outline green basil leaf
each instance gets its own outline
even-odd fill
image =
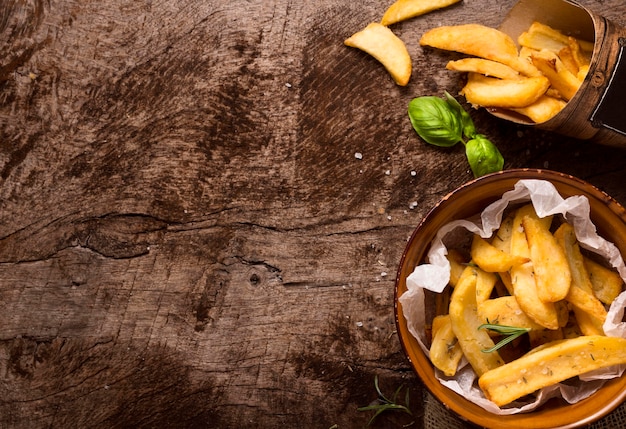
[[[501,154],[495,145],[487,139],[484,135],[477,134],[474,138],[470,140],[466,143],[466,155],[472,171],[475,177],[479,177],[484,175],[502,170],[504,162],[504,160]]]
[[[475,126],[469,114],[454,97],[445,90],[445,95],[447,103],[451,106],[461,119],[462,127],[464,136],[472,140],[476,135],[476,131]]]
[[[422,139],[431,144],[443,147],[449,147],[453,146],[462,140],[463,126],[457,112],[444,100],[438,97],[432,96],[426,96],[413,99],[409,104],[408,109],[408,114],[413,127]]]

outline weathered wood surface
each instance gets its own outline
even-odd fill
[[[394,276],[406,240],[421,218],[444,194],[471,178],[461,149],[443,150],[426,146],[412,133],[405,106],[416,95],[437,95],[458,89],[458,77],[443,69],[447,55],[418,48],[418,35],[434,25],[475,22],[496,26],[515,1],[473,0],[393,27],[407,44],[414,61],[414,74],[407,88],[396,87],[378,63],[361,52],[342,45],[347,36],[380,17],[389,2],[324,0],[319,2],[259,1],[248,2],[80,0],[1,0],[0,9],[0,427],[283,427],[348,428],[365,426],[371,414],[356,411],[376,398],[372,379],[378,374],[382,389],[390,393],[403,383],[411,387],[413,417],[392,415],[378,419],[378,427],[397,427],[415,420],[414,427],[440,427],[428,418],[440,412],[409,367],[395,334],[393,303]],[[495,120],[483,111],[471,111],[478,128],[502,149],[507,167],[545,167],[582,177],[626,204],[626,151],[577,141]],[[581,3],[619,23],[625,8],[621,0],[586,0]],[[445,427],[462,424],[450,419]]]

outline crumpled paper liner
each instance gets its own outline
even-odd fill
[[[428,263],[417,266],[406,279],[407,291],[399,298],[409,331],[418,341],[424,352],[428,355],[427,340],[425,336],[426,329],[424,290],[440,293],[447,286],[450,276],[450,264],[446,258],[447,250],[444,240],[449,233],[458,228],[463,228],[484,238],[489,238],[499,227],[505,210],[509,205],[531,201],[539,217],[560,214],[574,227],[578,241],[582,247],[601,256],[618,271],[622,278],[626,283],[626,266],[618,248],[598,235],[595,227],[590,219],[590,208],[588,199],[584,196],[572,196],[564,200],[551,182],[541,180],[529,179],[518,181],[513,189],[503,194],[501,199],[488,206],[480,215],[480,223],[467,220],[455,220],[443,226],[432,241],[427,257]],[[477,385],[477,375],[464,359],[455,377],[447,377],[440,371],[435,368],[436,376],[442,384],[485,409],[499,415],[512,414],[533,410],[553,397],[561,397],[569,403],[575,403],[593,394],[609,379],[621,376],[626,367],[622,366],[608,368],[581,375],[576,383],[571,380],[545,388],[538,392],[534,401],[527,403],[515,402],[504,408],[499,407],[487,399]],[[610,307],[603,327],[606,335],[626,338],[626,324],[622,320],[626,306],[626,290],[616,298]]]

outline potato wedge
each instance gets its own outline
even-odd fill
[[[430,359],[434,366],[442,371],[447,376],[454,376],[457,370],[458,364],[463,356],[463,352],[457,339],[453,331],[449,315],[445,315],[436,317],[437,328],[435,331],[435,319],[433,322],[433,338],[429,352]]]
[[[503,296],[497,298],[486,300],[478,305],[478,313],[483,323],[491,323],[509,326],[513,326],[523,328],[529,328],[533,330],[543,330],[543,327],[536,323],[523,312],[514,296]]]
[[[567,258],[564,250],[559,244],[550,231],[536,217],[524,216],[522,219],[522,223],[530,251],[530,256],[533,264],[538,298],[545,302],[556,302],[565,298],[569,292],[571,281],[571,274]]]
[[[452,294],[449,311],[452,328],[456,337],[465,356],[476,373],[480,375],[505,363],[497,352],[485,353],[481,351],[493,347],[494,343],[486,331],[478,328],[483,323],[477,314],[476,291],[477,273],[478,267],[467,266]]]
[[[468,102],[476,106],[511,108],[519,108],[528,106],[535,102],[543,95],[550,86],[550,82],[547,78],[543,76],[506,80],[482,76],[475,73],[470,73],[468,77],[468,81],[461,91]]]
[[[583,263],[589,275],[594,295],[603,303],[609,306],[622,291],[624,283],[618,273],[605,267],[589,258],[583,257]]]
[[[537,101],[525,107],[517,108],[511,108],[509,109],[527,117],[535,123],[542,123],[552,118],[562,110],[567,103],[561,99],[546,95],[542,95]]]
[[[386,68],[397,85],[404,86],[408,84],[412,70],[412,61],[410,56],[403,41],[398,37],[387,27],[379,23],[371,23],[362,30],[354,34],[344,41],[345,45],[359,49],[369,54],[379,61]]]
[[[516,79],[520,77],[520,73],[516,70],[507,65],[495,61],[482,58],[466,58],[448,62],[446,68],[449,70],[461,72],[472,72],[484,75],[489,77],[493,77],[501,79]]]
[[[420,45],[457,52],[498,62],[509,66],[527,76],[539,76],[538,70],[529,62],[519,58],[517,46],[512,38],[499,30],[479,24],[464,24],[453,26],[441,26],[428,31],[420,38]]]
[[[479,379],[479,385],[487,397],[498,406],[504,406],[519,398],[543,388],[590,371],[618,364],[626,363],[626,339],[602,336],[582,336],[576,338],[561,340],[547,345],[516,360],[486,372]]]
[[[398,0],[387,8],[381,20],[381,24],[386,26],[405,20],[428,13],[432,11],[450,6],[460,1],[461,0]]]
[[[473,262],[477,264],[484,271],[492,273],[509,271],[514,266],[529,262],[529,258],[517,255],[513,255],[503,251],[493,246],[486,240],[476,234],[474,234],[470,252]]]

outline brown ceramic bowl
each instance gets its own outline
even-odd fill
[[[481,177],[462,186],[443,198],[425,217],[413,233],[403,254],[397,274],[395,296],[395,313],[398,333],[403,348],[412,366],[431,393],[448,408],[466,420],[487,428],[505,429],[510,428],[574,428],[586,425],[605,416],[617,407],[626,397],[626,376],[610,380],[598,391],[586,399],[572,405],[560,400],[551,400],[533,412],[504,416],[496,415],[487,411],[444,386],[436,379],[432,364],[408,329],[398,298],[407,290],[405,281],[416,265],[423,263],[431,242],[440,227],[452,220],[466,218],[481,212],[487,205],[501,197],[503,193],[513,188],[518,179],[541,179],[551,181],[564,199],[575,194],[588,196],[591,208],[591,217],[600,235],[612,242],[626,255],[626,210],[608,195],[582,180],[563,174],[546,170],[518,169],[505,171]]]

